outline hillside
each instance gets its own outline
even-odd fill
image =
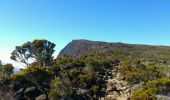
[[[107,54],[105,53],[117,54],[117,53],[125,55],[128,57],[129,56],[131,56],[131,58],[136,59],[136,58],[139,59],[157,60],[161,61],[165,60],[166,61],[170,61],[170,47],[168,46],[161,46],[147,45],[137,44],[133,44],[119,43],[121,42],[116,43],[112,43],[96,41],[82,40],[74,40],[72,41],[66,45],[66,47],[62,50],[61,51],[58,56],[61,57],[59,56],[67,55],[75,57],[85,56],[90,55],[100,54],[102,53]]]

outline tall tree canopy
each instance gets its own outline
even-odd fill
[[[47,40],[32,40],[34,41],[30,42],[29,41],[20,46],[16,46],[15,50],[11,53],[11,59],[21,63],[23,63],[27,66],[31,64],[32,61],[33,63],[33,60],[38,63],[39,66],[47,66],[51,65],[51,64],[53,60],[53,54],[55,50],[54,51],[55,45],[55,44]]]

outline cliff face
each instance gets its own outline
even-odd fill
[[[87,55],[95,53],[97,49],[98,50],[100,50],[96,52],[105,52],[104,51],[104,47],[109,46],[109,43],[103,42],[92,41],[86,40],[74,40],[67,45],[66,46],[59,54],[59,56],[68,55],[72,56],[76,56]]]

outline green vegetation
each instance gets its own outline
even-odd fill
[[[13,74],[13,70],[14,68],[12,64],[7,64],[5,65],[1,65],[0,68],[0,84],[8,84],[11,79],[11,75]]]
[[[158,79],[166,76],[165,75],[160,69],[162,68],[155,66],[157,65],[145,65],[140,63],[142,62],[138,61],[133,63],[131,62],[132,63],[123,62],[121,63],[119,68],[121,73],[125,76],[126,80],[130,82],[128,83],[134,84],[138,84],[142,82],[146,82],[150,80]]]
[[[140,89],[134,92],[133,93],[132,98],[131,96],[131,100],[156,100],[156,97],[154,95],[150,94],[142,89]]]
[[[27,42],[21,46],[17,46],[15,50],[12,52],[11,59],[23,63],[25,63],[28,67],[18,72],[13,73],[13,67],[11,64],[1,65],[0,70],[0,84],[6,84],[13,92],[15,98],[20,99],[34,99],[42,94],[46,95],[46,99],[55,100],[77,100],[75,99],[81,100],[98,99],[106,95],[107,85],[107,81],[112,74],[112,70],[115,69],[124,76],[122,80],[126,80],[131,87],[137,84],[141,84],[141,88],[131,92],[131,100],[156,100],[156,95],[168,95],[170,88],[170,79],[169,81],[170,73],[170,67],[168,67],[167,55],[163,55],[161,52],[161,57],[149,57],[152,55],[146,55],[147,49],[153,47],[144,48],[144,54],[145,55],[141,56],[143,52],[137,53],[137,51],[126,52],[132,48],[130,44],[126,49],[121,47],[122,45],[126,47],[126,45],[121,44],[114,52],[110,51],[101,53],[96,51],[93,55],[86,55],[78,57],[66,56],[61,56],[54,59],[52,55],[54,51],[55,44],[52,43],[46,40],[35,40],[32,42]],[[138,46],[134,48],[137,50],[142,50]],[[33,63],[28,62],[30,59],[34,59]],[[105,46],[105,50],[107,48],[112,44]],[[165,58],[164,60],[160,60],[160,58]],[[141,54],[138,56],[136,55]]]
[[[51,100],[55,100],[63,98],[63,99],[67,99],[68,98],[72,95],[73,91],[73,90],[70,79],[69,78],[65,78],[63,77],[62,79],[58,77],[54,79],[53,81],[52,79],[51,86],[52,89],[51,89],[49,94],[51,99]]]
[[[45,83],[43,82],[50,82],[47,80],[50,80],[50,78],[52,75],[52,73],[48,71],[45,67],[31,66],[33,67],[29,67],[25,69],[24,69],[21,71],[17,73],[13,74],[12,78],[14,81],[21,82],[23,80],[29,81],[33,83],[35,83],[35,85],[37,85],[41,84],[41,85]]]
[[[157,80],[153,80],[146,82],[144,86],[140,89],[133,92],[132,100],[156,100],[155,97],[155,95],[168,95],[168,94],[170,90],[170,86],[169,88],[170,84],[170,79],[159,79]]]

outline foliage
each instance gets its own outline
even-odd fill
[[[0,70],[0,83],[3,84],[9,84],[9,83],[11,79],[11,74],[13,74],[13,70],[14,68],[12,64],[4,64],[6,65],[1,65]]]
[[[9,84],[11,77],[10,76],[6,74],[2,74],[0,77],[0,84],[7,84],[5,85]]]
[[[119,69],[121,73],[125,76],[126,80],[130,82],[132,84],[137,84],[141,82],[146,82],[150,80],[158,79],[163,77],[166,75],[162,72],[161,72],[160,68],[155,66],[156,65],[149,65],[147,66],[143,64],[140,64],[142,63],[138,61],[136,62],[131,63],[123,62],[121,63]]]
[[[98,85],[93,85],[92,88],[94,94],[97,94],[98,93],[100,88],[99,87]]]
[[[132,98],[131,96],[131,100],[156,100],[156,97],[151,94],[150,94],[145,91],[141,89],[138,90],[134,92],[133,93]]]
[[[145,83],[143,87],[140,89],[133,92],[132,96],[132,100],[156,100],[155,95],[168,95],[168,94],[170,90],[170,86],[169,88],[170,84],[170,79],[159,79],[157,80],[151,80]]]
[[[169,93],[170,89],[170,79],[161,79],[157,80],[153,80],[149,81],[144,85],[144,89],[148,92],[152,94],[158,94],[167,95]]]
[[[77,77],[81,72],[80,70],[76,69],[71,69],[69,72],[69,76],[73,78]]]
[[[70,96],[73,92],[72,85],[71,87],[71,82],[69,78],[65,78],[63,77],[62,79],[58,77],[57,77],[53,80],[52,81],[50,85],[52,89],[50,91],[49,95],[51,99],[52,100],[61,99],[62,98],[66,98]]]
[[[14,68],[12,64],[5,64],[4,66],[3,64],[3,69],[4,73],[10,74],[9,75],[13,73],[13,70]]]
[[[62,56],[64,57],[60,57],[54,60],[54,62],[53,66],[61,66],[62,69],[67,69],[72,67],[73,65],[73,58],[69,56]]]
[[[79,76],[80,80],[82,83],[86,83],[86,85],[90,84],[94,81],[94,77],[95,73],[92,71],[88,71],[90,72],[85,72],[84,74],[80,74]]]
[[[48,84],[48,82],[49,82],[51,78],[50,78],[52,74],[52,73],[48,71],[45,67],[31,66],[33,67],[29,67],[17,73],[15,73],[12,77],[12,79],[16,82],[22,83],[30,81],[28,82],[30,82],[35,85],[41,85]]]
[[[51,65],[53,60],[53,56],[55,44],[50,42],[51,41],[43,40],[33,40],[33,42],[27,42],[20,46],[16,46],[15,50],[11,53],[11,59],[16,61],[19,62],[23,63],[27,66],[31,65],[30,64],[30,60],[33,61],[31,60],[35,59],[39,66],[47,66]]]

